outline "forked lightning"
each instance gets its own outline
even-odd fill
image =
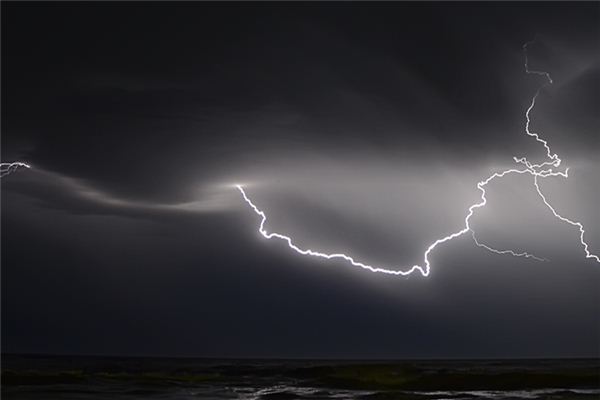
[[[477,186],[481,193],[480,200],[469,207],[461,229],[431,243],[424,252],[422,265],[414,265],[410,267],[385,268],[371,265],[357,261],[352,257],[343,253],[326,253],[309,249],[303,249],[295,245],[291,237],[278,233],[269,233],[265,227],[267,219],[265,212],[258,208],[249,197],[242,185],[236,185],[244,200],[261,219],[258,230],[261,235],[268,239],[278,239],[286,242],[289,248],[302,255],[331,259],[341,259],[353,266],[362,268],[377,273],[406,276],[418,271],[424,276],[428,276],[431,270],[429,256],[437,246],[470,232],[476,245],[496,254],[506,254],[518,257],[531,258],[540,261],[544,261],[544,259],[525,252],[516,252],[512,250],[498,250],[478,240],[470,224],[470,220],[476,209],[484,207],[487,203],[485,187],[495,179],[504,177],[510,174],[527,174],[532,176],[536,191],[545,205],[552,213],[554,217],[579,229],[580,235],[580,242],[586,257],[600,263],[600,259],[597,255],[590,253],[588,244],[584,239],[585,232],[584,227],[580,222],[573,221],[560,215],[549,202],[539,186],[539,178],[556,177],[568,178],[568,167],[563,171],[556,171],[562,161],[557,154],[552,152],[547,141],[543,139],[536,133],[530,130],[531,119],[530,114],[535,107],[538,96],[543,88],[553,83],[549,72],[532,70],[529,67],[528,48],[534,41],[526,43],[523,47],[525,62],[525,73],[543,76],[546,81],[538,89],[534,95],[525,113],[525,133],[533,138],[545,148],[547,160],[537,164],[533,164],[525,157],[518,158],[514,156],[514,161],[524,167],[504,170],[493,174],[487,178],[479,182]]]
[[[5,176],[13,172],[22,167],[23,168],[32,168],[28,164],[21,162],[14,162],[10,163],[0,163],[0,178]]]

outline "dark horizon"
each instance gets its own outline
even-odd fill
[[[66,354],[34,353],[1,353],[2,357],[60,358],[97,358],[116,359],[120,358],[127,359],[157,359],[223,361],[263,361],[267,362],[288,361],[329,362],[341,362],[380,363],[395,362],[399,363],[416,361],[449,362],[455,361],[460,362],[475,361],[473,362],[498,361],[516,362],[521,361],[553,361],[564,360],[599,361],[600,357],[537,357],[491,358],[487,357],[471,358],[381,358],[374,359],[364,358],[304,358],[300,357],[286,358],[268,357],[270,358],[254,357],[209,357],[185,355],[178,356],[160,355],[134,355],[102,354]]]

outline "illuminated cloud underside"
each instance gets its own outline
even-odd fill
[[[485,186],[497,178],[502,178],[510,174],[530,174],[533,178],[533,183],[538,194],[546,207],[551,211],[555,218],[570,225],[577,227],[580,233],[580,243],[585,253],[585,257],[600,263],[600,259],[597,255],[590,253],[588,244],[584,239],[585,232],[583,224],[561,216],[549,202],[539,186],[539,178],[560,177],[568,178],[568,168],[562,170],[554,170],[560,166],[562,160],[550,148],[547,141],[543,139],[536,133],[530,131],[530,115],[536,104],[537,98],[544,87],[554,83],[548,72],[529,69],[528,48],[534,41],[526,43],[523,47],[525,59],[525,73],[543,76],[547,80],[535,93],[525,113],[525,133],[545,147],[547,160],[537,164],[533,164],[525,157],[513,158],[516,163],[523,165],[523,169],[509,169],[498,172],[479,182],[477,186],[481,193],[480,200],[469,207],[464,222],[463,228],[431,243],[424,252],[422,265],[414,265],[409,268],[398,268],[390,269],[371,265],[357,261],[352,257],[343,253],[326,253],[309,249],[303,249],[295,245],[291,237],[278,233],[269,233],[265,227],[267,217],[265,213],[255,205],[241,185],[236,185],[244,200],[261,219],[258,230],[261,235],[268,239],[278,239],[286,242],[289,248],[302,255],[331,259],[341,259],[354,266],[368,270],[372,272],[393,275],[407,276],[418,270],[425,277],[430,274],[430,264],[429,255],[438,245],[452,240],[470,231],[476,245],[496,254],[507,254],[512,256],[530,258],[540,261],[546,260],[526,252],[518,253],[512,250],[499,250],[479,241],[470,225],[470,220],[476,209],[484,207],[487,203]]]

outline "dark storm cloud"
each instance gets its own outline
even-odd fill
[[[5,131],[15,137],[30,136],[35,148],[27,157],[44,168],[96,182],[103,189],[130,197],[140,196],[181,201],[190,196],[190,183],[234,176],[237,170],[279,151],[285,154],[295,150],[330,152],[368,146],[380,151],[421,143],[431,153],[431,141],[459,153],[458,157],[477,157],[482,146],[489,149],[505,140],[504,135],[480,135],[491,123],[496,131],[518,132],[525,91],[515,93],[508,88],[523,85],[534,88],[536,82],[523,76],[520,44],[543,24],[551,26],[560,13],[570,13],[562,4],[541,16],[535,8],[524,6],[516,29],[514,14],[495,4],[475,9],[471,6],[413,7],[410,13],[396,5],[379,5],[361,12],[361,7],[345,5],[337,11],[329,7],[242,7],[185,5],[166,9],[157,5],[145,7],[143,19],[134,6],[122,6],[117,13],[105,5],[55,7],[7,7],[4,27],[20,39],[5,42],[5,75],[12,77],[5,84]],[[478,18],[461,19],[461,30],[453,29],[446,12],[461,16],[476,10]],[[587,24],[580,29],[594,29],[592,17]],[[27,29],[21,18],[36,29]]]
[[[474,245],[467,235],[434,251],[432,277],[388,278],[332,262],[298,257],[280,243],[261,240],[256,231],[258,219],[244,204],[232,184],[241,182],[269,216],[269,229],[289,233],[302,245],[326,251],[350,250],[359,259],[398,268],[420,262],[427,244],[461,227],[467,206],[479,198],[476,181],[512,164],[512,155],[544,156],[539,146],[523,133],[524,111],[542,79],[524,74],[522,44],[540,34],[531,50],[531,67],[550,71],[556,83],[541,93],[533,124],[572,168],[569,180],[544,180],[544,187],[560,211],[586,223],[588,240],[597,250],[600,237],[597,209],[598,175],[598,5],[557,3],[413,4],[402,3],[354,4],[72,4],[2,3],[2,160],[21,159],[35,167],[2,180],[3,349],[11,351],[246,356],[396,357],[597,355],[598,328],[598,267],[583,259],[576,230],[553,219],[533,190],[530,176],[507,180],[490,187],[489,205],[472,219],[482,240],[500,247],[532,252],[552,260],[541,263],[492,255]]]

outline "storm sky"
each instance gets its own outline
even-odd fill
[[[480,239],[496,247],[527,251],[550,260],[545,262],[492,254],[476,246],[468,234],[438,247],[431,255],[431,276],[397,277],[374,274],[343,263],[299,256],[280,242],[264,240],[257,231],[259,220],[232,185],[242,183],[255,203],[269,215],[267,229],[291,235],[299,245],[326,252],[345,252],[366,263],[402,270],[421,261],[428,244],[463,227],[466,209],[479,199],[476,182],[513,164],[513,155],[542,162],[545,149],[524,134],[525,112],[543,77],[525,74],[522,44],[535,38],[530,53],[530,68],[550,72],[555,84],[542,90],[532,116],[532,130],[541,134],[569,167],[570,179],[544,178],[540,185],[560,213],[584,224],[591,252],[600,253],[600,137],[600,4],[596,3],[197,3],[2,3],[2,161],[25,161],[33,167],[2,178],[2,352],[232,357],[404,358],[427,357],[598,357],[600,353],[600,264],[585,259],[576,228],[555,220],[535,192],[531,176],[511,177],[489,185],[488,206],[475,214],[471,222]]]

